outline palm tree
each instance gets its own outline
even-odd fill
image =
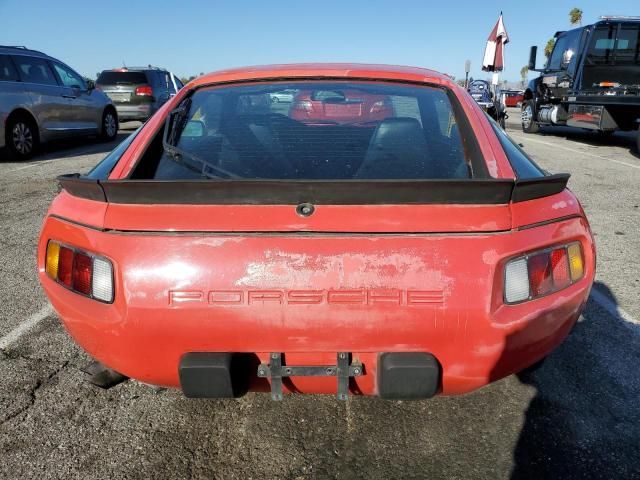
[[[526,83],[528,72],[528,66],[523,66],[520,71],[522,87],[523,87],[527,84]]]
[[[550,57],[553,50],[553,48],[555,44],[555,38],[550,38],[552,39],[549,39],[544,49],[544,53],[548,60],[549,56]]]
[[[571,25],[581,25],[582,18],[583,14],[582,10],[576,7],[569,12],[570,22]]]

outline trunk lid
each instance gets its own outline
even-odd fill
[[[245,205],[201,205],[197,206],[171,205],[163,206],[108,204],[103,227],[112,230],[149,232],[153,231],[178,232],[278,232],[389,233],[419,234],[424,233],[471,233],[504,231],[511,229],[511,213],[508,205],[486,205],[482,206],[460,205],[375,205],[365,206],[343,205],[318,205],[310,217],[299,216],[296,205],[249,206]]]

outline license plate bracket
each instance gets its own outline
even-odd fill
[[[273,400],[278,401],[283,399],[282,379],[287,377],[306,376],[335,376],[337,379],[337,392],[336,397],[340,400],[346,400],[348,396],[350,378],[363,375],[363,366],[358,362],[351,362],[351,353],[338,351],[336,365],[317,365],[313,366],[295,365],[285,365],[283,359],[283,354],[278,352],[271,352],[269,358],[269,364],[261,363],[258,367],[258,377],[269,379],[271,384],[271,396]]]

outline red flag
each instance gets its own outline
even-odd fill
[[[503,22],[502,12],[497,22],[493,28],[488,38],[483,60],[482,69],[484,71],[493,72],[502,71],[504,68],[504,45],[510,41]]]

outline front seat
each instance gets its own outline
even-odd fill
[[[417,119],[406,117],[397,117],[383,120],[376,129],[370,141],[364,161],[354,176],[357,179],[393,179],[430,178],[429,172],[431,168],[427,144],[421,124]]]

